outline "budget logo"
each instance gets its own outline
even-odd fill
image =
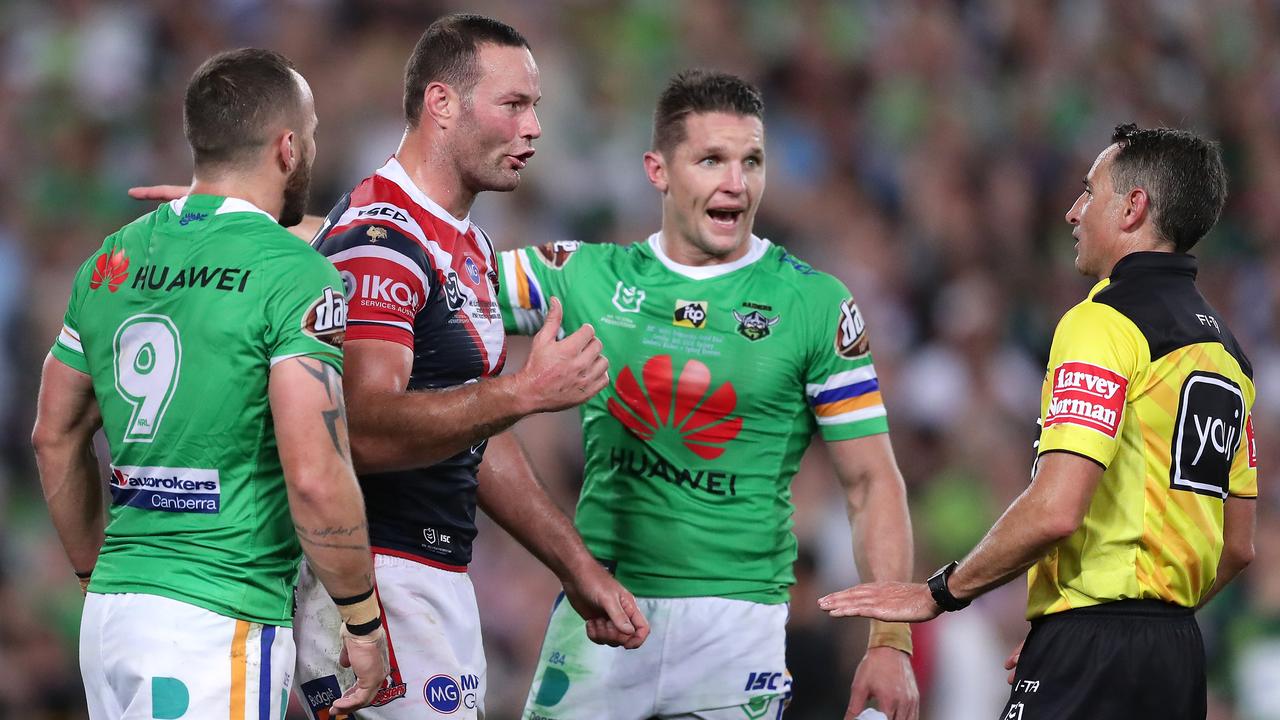
[[[639,313],[643,302],[646,296],[646,292],[641,289],[633,287],[625,286],[623,282],[619,281],[616,286],[615,294],[612,299],[613,305],[620,311],[626,313]]]
[[[695,328],[700,328],[704,326],[707,315],[708,302],[704,301],[690,301],[677,299],[673,316],[673,324],[680,327]]]
[[[317,720],[343,720],[349,716],[342,714],[331,714],[331,706],[342,694],[338,681],[333,674],[301,684],[300,689],[313,717]]]
[[[1252,461],[1251,427],[1246,421],[1245,402],[1241,389],[1232,381],[1218,374],[1199,371],[1190,374],[1183,385],[1176,417],[1170,469],[1170,487],[1224,499],[1228,496],[1231,467],[1243,441],[1249,444],[1245,449]]]
[[[115,293],[128,277],[128,271],[130,262],[123,249],[108,253],[104,253],[96,259],[94,268],[89,286],[91,290],[95,290],[105,283],[111,293]]]
[[[1045,429],[1060,424],[1070,424],[1091,429],[1112,438],[1117,437],[1125,402],[1128,381],[1125,377],[1109,369],[1089,363],[1074,361],[1062,363],[1053,373],[1051,379],[1053,387],[1043,425]]]
[[[731,382],[727,382],[709,393],[712,378],[708,366],[697,360],[687,360],[678,380],[674,380],[673,359],[671,355],[658,355],[648,360],[642,370],[643,386],[636,378],[629,367],[624,367],[618,377],[615,387],[620,402],[612,398],[607,401],[609,412],[633,434],[642,440],[651,441],[663,426],[673,428],[680,436],[685,447],[702,459],[713,460],[723,454],[725,444],[736,438],[744,424],[740,417],[729,418],[736,406],[736,393]]]

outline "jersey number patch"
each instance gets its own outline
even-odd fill
[[[1225,499],[1228,495],[1231,467],[1245,435],[1245,401],[1239,385],[1220,375],[1204,372],[1192,372],[1183,383],[1174,430],[1170,471],[1171,488]]]
[[[169,317],[155,314],[139,314],[126,319],[116,332],[113,343],[113,361],[116,389],[133,408],[123,439],[127,442],[151,442],[155,437],[177,385],[181,363],[181,343],[178,330]]]

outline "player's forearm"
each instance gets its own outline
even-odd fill
[[[348,469],[347,473],[332,473],[326,478],[319,477],[305,487],[291,487],[289,495],[290,509],[299,542],[310,567],[330,595],[338,598],[354,596],[367,591],[372,585],[373,578],[372,559],[362,497]]]
[[[531,411],[522,399],[517,380],[512,376],[503,376],[446,389],[403,392],[350,390],[349,401],[353,458],[357,472],[364,473],[411,469],[429,466],[449,458],[505,430]]]
[[[847,497],[847,504],[854,537],[854,554],[860,576],[864,582],[883,581],[909,581],[912,573],[913,544],[911,526],[902,479],[895,474],[870,481],[860,502],[857,497]]]
[[[104,510],[100,482],[90,439],[64,436],[40,438],[35,438],[36,456],[42,487],[54,527],[74,570],[82,574],[92,570],[104,540]]]
[[[491,439],[479,476],[478,503],[489,516],[544,564],[563,582],[570,582],[585,567],[596,563],[568,518],[551,499],[533,471],[522,449],[512,433],[502,433]]]

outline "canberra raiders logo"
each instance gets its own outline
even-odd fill
[[[738,323],[737,332],[750,341],[758,341],[770,335],[770,329],[780,321],[780,315],[771,318],[767,317],[758,310],[754,310],[745,316],[734,309],[733,314],[735,319]]]

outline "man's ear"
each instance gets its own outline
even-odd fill
[[[1129,191],[1125,198],[1120,219],[1121,225],[1120,229],[1126,232],[1131,232],[1141,225],[1144,221],[1148,219],[1151,211],[1150,204],[1150,199],[1145,189],[1138,187]]]
[[[646,174],[649,181],[659,192],[664,193],[668,190],[669,183],[665,157],[658,151],[649,151],[644,154],[643,158]]]
[[[439,82],[432,82],[424,89],[423,108],[422,115],[419,122],[424,122],[429,120],[442,129],[447,129],[454,124],[461,107],[461,98],[451,85]]]
[[[301,160],[301,148],[297,146],[295,134],[292,130],[285,130],[280,133],[273,145],[273,150],[279,169],[286,175],[290,174]]]

